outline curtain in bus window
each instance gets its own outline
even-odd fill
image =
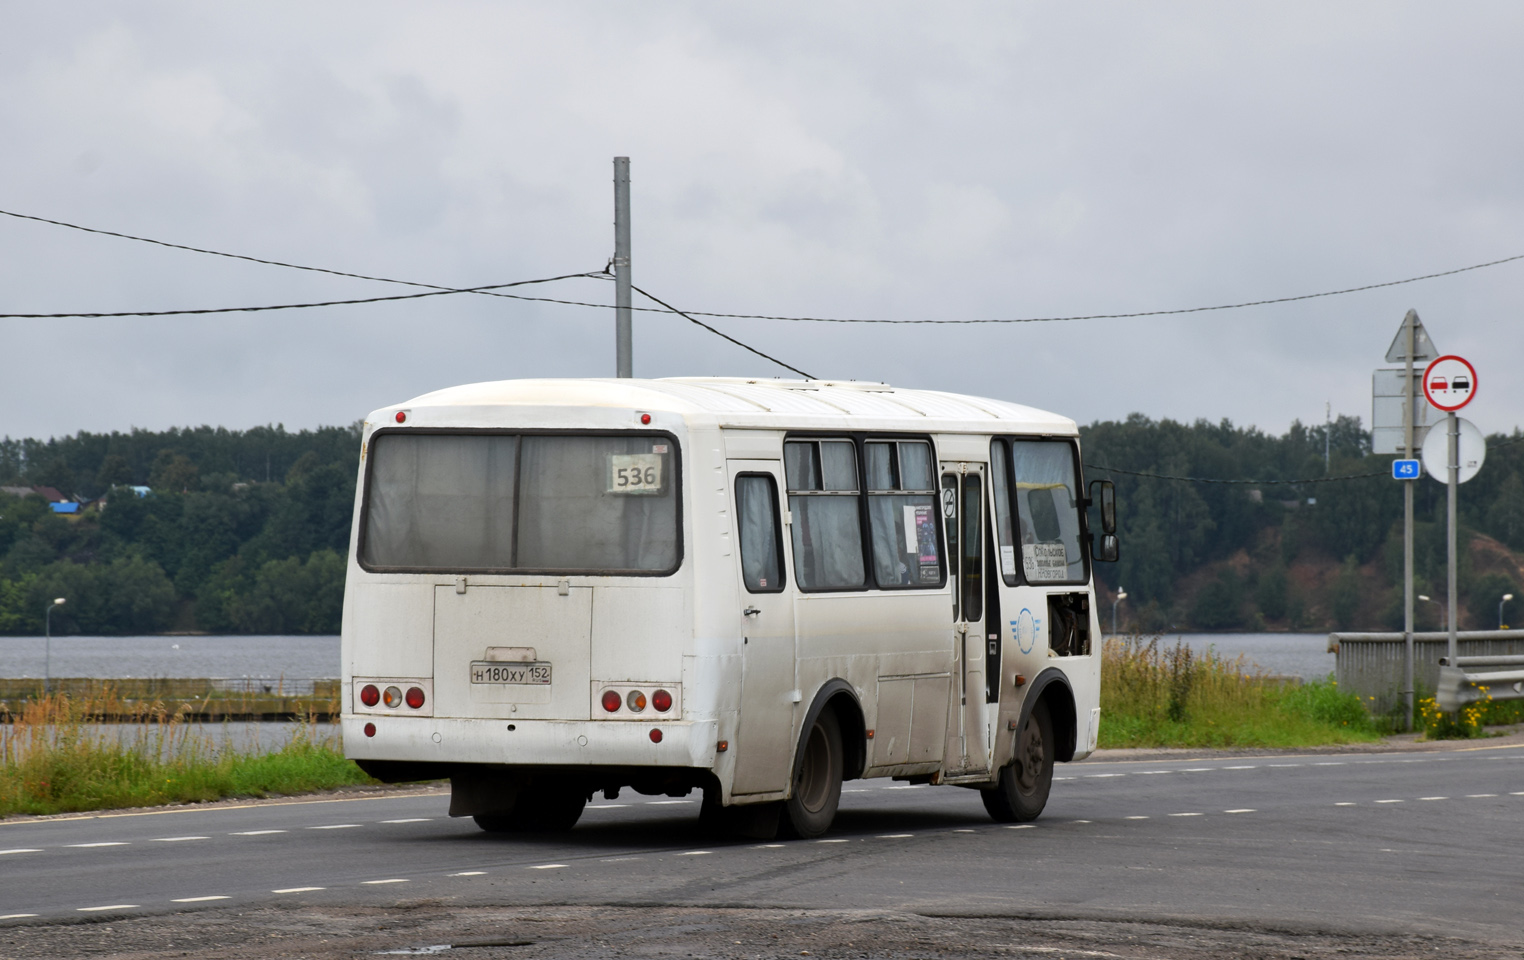
[[[1022,569],[1027,580],[1031,583],[1084,581],[1084,569],[1073,445],[1062,441],[1012,441],[1012,457],[1020,531]]]
[[[760,475],[743,475],[736,480],[736,504],[743,577],[747,589],[752,592],[778,592],[784,587],[779,553],[778,520],[776,489],[772,477]]]
[[[676,566],[678,552],[675,486],[669,442],[663,438],[592,436],[527,436],[522,439],[517,568],[560,571],[666,571]]]
[[[995,521],[996,545],[1001,572],[1007,584],[1012,585],[1016,584],[1017,566],[1015,541],[1011,516],[1011,505],[1007,476],[1007,447],[1005,439],[997,438],[992,441],[991,454],[991,482]]]
[[[517,437],[408,434],[384,434],[373,439],[362,560],[367,566],[433,569],[503,569],[511,565]]]
[[[875,578],[879,588],[938,586],[941,582],[941,561],[937,531],[937,499],[932,483],[928,445],[923,442],[870,442],[865,445],[869,482],[868,504]]]
[[[793,441],[785,444],[785,463],[797,585],[804,591],[860,587],[865,585],[855,450],[851,441]]]

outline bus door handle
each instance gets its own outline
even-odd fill
[[[756,616],[761,613],[760,609],[750,606],[743,610],[743,616],[748,617]]]

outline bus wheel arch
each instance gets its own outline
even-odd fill
[[[828,830],[836,815],[842,780],[860,777],[865,761],[865,725],[855,692],[844,680],[834,679],[819,689],[805,716],[791,766],[788,799],[784,802],[785,829],[793,835],[804,838],[819,836]]]
[[[1031,683],[1031,688],[1024,701],[1016,729],[1020,731],[1024,728],[1028,718],[1037,703],[1042,702],[1046,705],[1055,744],[1055,760],[1059,762],[1069,762],[1073,760],[1077,745],[1078,723],[1076,701],[1067,677],[1058,668],[1050,667],[1041,672]]]

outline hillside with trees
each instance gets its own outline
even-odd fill
[[[117,634],[192,631],[223,633],[334,633],[339,627],[359,443],[358,425],[289,433],[279,426],[237,431],[209,427],[0,441],[0,485],[17,493],[0,492],[0,634],[39,634],[49,598],[70,597],[54,614],[55,633]],[[1117,484],[1123,559],[1097,568],[1103,612],[1120,584],[1127,590],[1120,621],[1143,630],[1300,630],[1401,628],[1401,487],[1389,477],[1390,457],[1369,455],[1369,437],[1356,418],[1341,417],[1328,427],[1295,424],[1281,437],[1226,422],[1184,424],[1135,414],[1123,420],[1081,428],[1088,477],[1111,477]],[[1524,581],[1524,435],[1490,437],[1487,464],[1460,492],[1462,624],[1495,626],[1499,599]],[[1425,478],[1417,484],[1417,591],[1442,599],[1445,577],[1444,487]],[[61,514],[28,487],[50,489],[78,504],[76,514]],[[1439,604],[1419,604],[1420,627],[1438,626]],[[1256,480],[1252,483],[1206,483],[1202,480]]]

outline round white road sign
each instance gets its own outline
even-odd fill
[[[1463,483],[1474,477],[1479,471],[1485,460],[1486,447],[1483,435],[1475,425],[1463,418],[1456,418],[1459,433],[1457,447],[1459,458],[1458,482]],[[1428,474],[1441,483],[1448,483],[1448,417],[1430,427],[1421,449],[1422,459]]]
[[[1469,362],[1459,356],[1446,355],[1433,360],[1423,372],[1422,388],[1426,398],[1431,405],[1443,411],[1450,412],[1456,411],[1468,404],[1475,395],[1477,384],[1475,370]]]

